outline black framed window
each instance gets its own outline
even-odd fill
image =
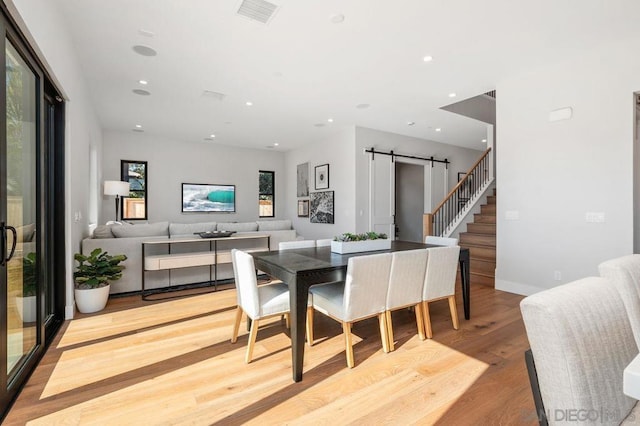
[[[275,217],[275,172],[271,171],[259,171],[259,217]]]
[[[121,180],[129,182],[130,186],[130,191],[129,196],[123,197],[121,207],[122,211],[121,216],[123,220],[146,220],[148,216],[147,199],[148,201],[148,165],[146,161],[128,160],[121,160]]]

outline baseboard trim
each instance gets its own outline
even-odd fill
[[[71,305],[71,306],[66,305],[65,308],[65,320],[70,320],[74,318],[75,310],[75,305]]]
[[[543,288],[515,282],[511,282],[509,281],[496,278],[495,281],[495,286],[496,290],[498,290],[521,295],[528,296],[544,290]]]

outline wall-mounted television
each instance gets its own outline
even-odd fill
[[[214,212],[224,212],[231,213],[236,211],[235,204],[235,185],[206,184],[182,183],[182,212],[203,212],[207,213]]]

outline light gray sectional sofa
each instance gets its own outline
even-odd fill
[[[121,279],[112,283],[110,293],[114,294],[141,291],[142,282],[142,241],[166,240],[172,237],[198,237],[193,233],[215,231],[234,231],[237,235],[266,234],[270,235],[270,250],[278,250],[279,242],[296,240],[296,231],[292,229],[291,220],[270,220],[265,221],[230,223],[206,222],[189,224],[162,222],[147,224],[100,225],[93,231],[93,236],[82,241],[81,253],[86,254],[99,247],[111,254],[125,254],[128,259],[123,263],[126,268]],[[145,288],[150,289],[209,281],[210,268],[205,266],[145,272]],[[209,241],[203,238],[202,242],[172,245],[171,253],[209,250]],[[257,244],[259,240],[248,240],[224,241],[221,245],[226,249],[237,248],[248,249]],[[231,264],[223,264],[217,266],[217,279],[221,280],[233,277],[233,269]],[[168,253],[168,245],[163,244],[156,246],[147,246],[146,255],[163,254]]]

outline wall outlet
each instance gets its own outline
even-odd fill
[[[585,222],[590,223],[604,223],[605,221],[605,213],[603,212],[586,212],[585,215]]]
[[[562,279],[561,272],[559,271],[554,271],[554,280],[559,281]]]

